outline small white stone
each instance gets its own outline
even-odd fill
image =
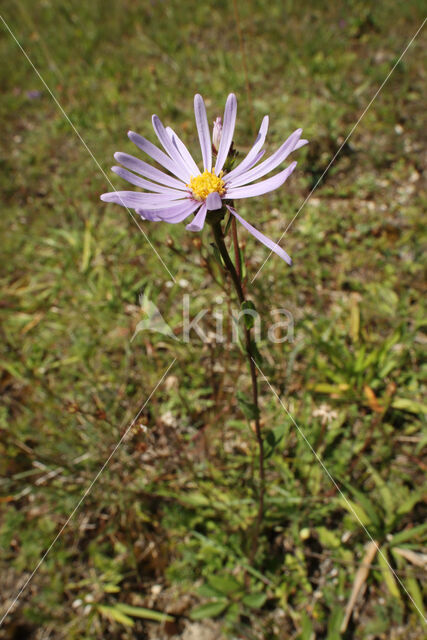
[[[178,380],[177,376],[173,375],[171,375],[166,378],[165,383],[165,387],[168,391],[174,388],[178,388]]]
[[[174,427],[176,427],[178,423],[175,417],[172,413],[171,411],[167,411],[160,417],[161,421],[167,426]]]
[[[349,531],[345,531],[342,536],[341,538],[341,542],[345,543],[349,540],[351,536],[351,532]]]
[[[156,584],[151,587],[151,591],[153,595],[157,595],[161,593],[162,589],[162,587],[160,584]]]

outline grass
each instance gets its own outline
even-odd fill
[[[2,324],[1,495],[0,538],[4,609],[8,606],[174,358],[176,362],[139,416],[135,425],[1,627],[0,638],[152,638],[181,632],[190,619],[216,617],[219,637],[260,638],[423,638],[422,601],[423,502],[425,418],[422,354],[425,338],[425,310],[422,295],[423,223],[423,45],[426,34],[422,31],[282,241],[295,263],[291,271],[273,256],[251,286],[250,280],[269,254],[240,228],[248,276],[247,289],[263,317],[271,319],[271,310],[286,307],[295,319],[295,341],[272,345],[262,336],[263,371],[380,548],[355,602],[346,632],[340,633],[348,601],[357,582],[369,539],[267,385],[260,381],[260,402],[268,447],[266,521],[257,557],[245,584],[248,533],[256,511],[255,444],[235,393],[248,393],[250,382],[238,347],[192,339],[188,344],[145,331],[130,341],[142,316],[138,300],[145,289],[175,332],[181,332],[183,293],[189,293],[192,317],[205,307],[229,317],[227,302],[205,266],[220,280],[222,275],[211,255],[208,229],[199,239],[180,227],[143,223],[143,229],[176,281],[172,279],[124,209],[99,202],[99,194],[122,182],[108,171],[116,149],[134,153],[125,133],[131,128],[150,138],[150,115],[156,112],[197,150],[191,98],[198,90],[206,97],[210,120],[221,112],[227,92],[234,91],[240,101],[235,146],[247,150],[263,114],[270,113],[269,152],[300,125],[311,144],[298,153],[298,169],[280,191],[240,206],[239,212],[278,239],[424,18],[421,3],[352,3],[237,2],[237,21],[231,3],[151,2],[31,3],[23,0],[2,14],[103,169],[102,174],[5,28],[0,39],[2,57],[0,119],[6,124],[2,140]],[[156,619],[156,612],[171,614],[174,622]],[[384,559],[390,563],[403,584],[397,582]],[[204,326],[216,329],[211,313]]]

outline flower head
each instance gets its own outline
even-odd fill
[[[216,176],[214,168],[211,172],[205,171],[201,174],[192,178],[187,186],[190,190],[195,200],[204,201],[206,200],[209,194],[216,192],[221,196],[225,195],[226,190],[225,187],[225,183],[223,179],[223,171],[220,172],[219,176]]]
[[[291,265],[291,260],[285,251],[242,218],[234,209],[234,200],[262,195],[280,187],[291,174],[297,163],[293,162],[285,169],[267,179],[258,181],[283,163],[290,153],[306,144],[307,140],[301,139],[302,130],[298,129],[266,160],[259,162],[264,154],[263,148],[268,128],[268,115],[264,118],[253,146],[244,159],[232,170],[226,171],[225,166],[231,148],[236,120],[237,102],[234,93],[227,97],[223,121],[219,117],[214,121],[213,135],[211,139],[204,101],[198,93],[194,99],[195,116],[203,162],[203,173],[198,167],[185,145],[170,127],[165,128],[156,114],[152,119],[153,127],[163,150],[131,130],[128,135],[135,145],[168,171],[162,171],[135,157],[124,153],[117,153],[113,156],[122,166],[111,167],[114,172],[132,184],[145,190],[145,192],[129,191],[117,191],[101,195],[103,201],[116,203],[135,210],[144,220],[161,221],[175,224],[195,215],[186,228],[191,231],[201,231],[210,212],[227,209],[261,242]],[[215,163],[213,167],[212,148],[216,154]]]

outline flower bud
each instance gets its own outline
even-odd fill
[[[221,138],[222,130],[222,119],[221,117],[217,117],[213,124],[213,136],[212,138],[214,150],[217,152],[218,151]]]

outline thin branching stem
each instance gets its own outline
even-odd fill
[[[245,348],[250,371],[252,387],[252,402],[255,409],[255,428],[256,436],[259,452],[259,481],[258,512],[253,533],[252,544],[249,557],[250,564],[252,564],[258,548],[259,536],[263,519],[264,513],[265,472],[264,465],[264,449],[259,414],[257,373],[255,364],[253,344],[251,337],[251,331],[244,323],[245,341]],[[233,282],[240,304],[246,301],[240,275],[238,274],[225,245],[223,232],[220,221],[212,225],[216,244]]]

